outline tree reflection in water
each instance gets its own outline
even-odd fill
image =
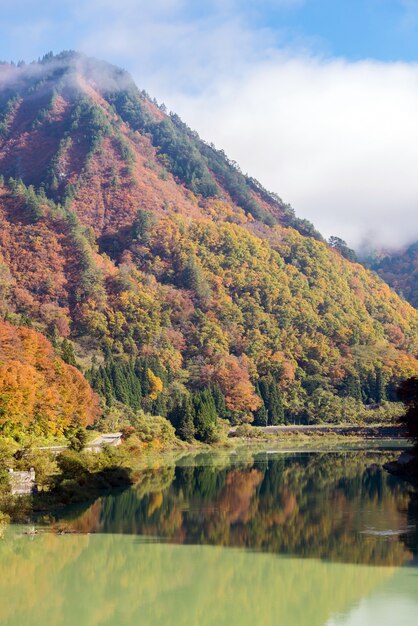
[[[174,543],[219,545],[346,562],[379,565],[398,565],[412,559],[417,550],[417,535],[413,531],[417,514],[417,502],[408,486],[381,470],[382,456],[363,452],[284,455],[271,457],[264,453],[256,454],[243,462],[201,463],[202,459],[192,458],[175,467],[144,471],[137,485],[120,494],[99,499],[84,514],[65,521],[72,529],[84,532],[114,533],[143,535]]]

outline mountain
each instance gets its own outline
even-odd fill
[[[0,65],[0,314],[14,325],[30,325],[47,336],[68,363],[77,364],[104,400],[107,414],[126,406],[169,417],[182,438],[214,439],[218,414],[233,421],[277,422],[355,419],[363,402],[374,403],[392,397],[400,379],[417,372],[417,312],[374,275],[327,244],[310,223],[296,217],[292,209],[229,161],[224,153],[205,143],[179,119],[139,90],[125,71],[69,51],[28,65]]]
[[[296,218],[293,211],[277,197],[263,189],[255,180],[241,174],[235,165],[229,162],[224,153],[204,143],[174,114],[168,116],[143,92],[139,92],[129,75],[121,69],[68,51],[57,56],[46,55],[41,62],[17,67],[4,64],[0,68],[1,145],[0,170],[6,178],[22,179],[25,184],[43,188],[49,197],[62,203],[71,202],[73,210],[84,223],[92,226],[97,234],[113,233],[132,223],[138,207],[160,214],[172,208],[195,217],[211,214],[226,217],[231,211],[235,220],[242,224],[252,218],[271,225],[277,223],[296,227],[304,234],[319,235],[308,222]]]
[[[416,308],[418,308],[418,240],[410,245],[400,250],[392,251],[388,251],[382,250],[368,256],[365,261],[368,267],[377,272],[381,278],[387,282],[395,291],[401,295]]]

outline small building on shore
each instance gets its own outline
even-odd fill
[[[122,441],[122,432],[117,432],[115,433],[108,433],[102,434],[93,441],[85,446],[85,450],[93,452],[100,452],[104,446],[108,446],[115,447],[120,445]]]
[[[38,490],[36,480],[35,471],[33,467],[28,471],[14,471],[13,469],[9,469],[9,478],[11,490],[12,495],[32,495],[36,494]]]

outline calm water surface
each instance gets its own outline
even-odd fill
[[[248,451],[242,454],[227,453],[184,457],[175,465],[145,470],[136,486],[116,495],[104,497],[86,507],[71,511],[34,537],[23,534],[21,527],[11,527],[0,544],[0,625],[5,626],[391,626],[398,624],[418,626],[418,499],[413,489],[382,472],[377,465],[385,460],[383,451],[315,454],[279,454]],[[48,531],[61,527],[76,533],[61,535]]]

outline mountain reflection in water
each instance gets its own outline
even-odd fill
[[[145,536],[161,541],[180,544],[205,544],[240,548],[351,563],[389,566],[412,562],[417,551],[417,503],[412,488],[383,471],[379,465],[385,460],[382,454],[359,452],[283,455],[271,455],[261,452],[235,461],[230,458],[199,455],[186,458],[178,465],[144,471],[134,487],[116,495],[101,498],[81,514],[73,515],[59,522],[61,526],[82,532],[129,534]]]
[[[83,510],[73,511],[52,526],[81,532],[62,535],[46,531],[29,538],[17,527],[10,527],[0,545],[0,626],[386,626],[398,624],[418,625],[418,585],[416,516],[418,503],[411,489],[380,470],[374,463],[385,461],[381,455],[350,452],[346,454],[272,455],[247,453],[243,458],[224,454],[183,458],[178,464],[143,472],[136,486],[116,495],[104,497]]]

